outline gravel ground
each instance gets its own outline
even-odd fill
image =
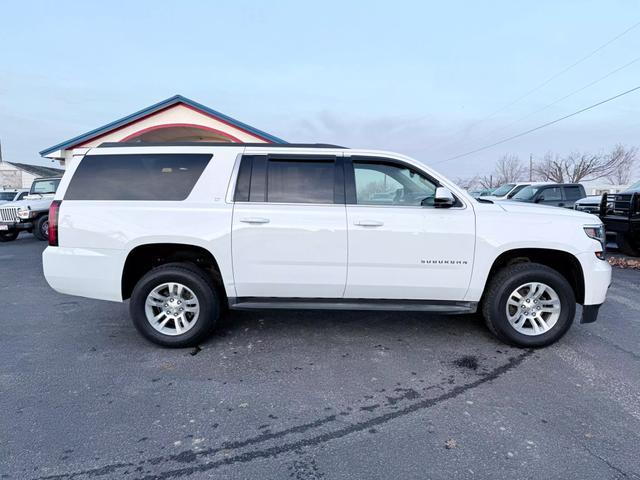
[[[474,478],[591,479],[640,478],[640,272],[616,269],[609,297],[596,324],[574,326],[563,340],[552,347],[534,351],[509,348],[493,340],[477,317],[436,317],[418,313],[291,312],[231,313],[213,338],[196,350],[166,350],[145,342],[130,325],[125,305],[59,295],[48,287],[42,275],[40,255],[45,245],[26,235],[0,249],[0,479],[197,479],[201,478],[276,479],[406,478],[427,479]]]

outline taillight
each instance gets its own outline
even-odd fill
[[[48,240],[50,246],[58,246],[59,242],[58,231],[59,213],[61,202],[60,200],[56,200],[51,203],[49,211],[48,226]]]

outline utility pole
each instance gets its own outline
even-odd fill
[[[529,180],[530,182],[534,179],[532,179],[533,161],[532,155],[530,152],[529,165]]]

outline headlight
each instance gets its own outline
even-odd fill
[[[595,226],[585,226],[584,229],[585,232],[588,237],[599,241],[602,247],[602,254],[603,256],[606,249],[606,235],[604,225],[599,225]]]
[[[18,210],[17,214],[18,218],[22,219],[26,219],[30,218],[31,212],[32,211],[28,208],[22,207]]]

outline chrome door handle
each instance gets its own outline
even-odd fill
[[[384,225],[384,222],[375,220],[358,220],[354,222],[354,225],[360,226],[371,227],[379,227]]]
[[[255,224],[265,224],[270,222],[270,220],[266,218],[256,217],[250,217],[248,218],[244,218],[240,219],[240,222],[244,223]]]

